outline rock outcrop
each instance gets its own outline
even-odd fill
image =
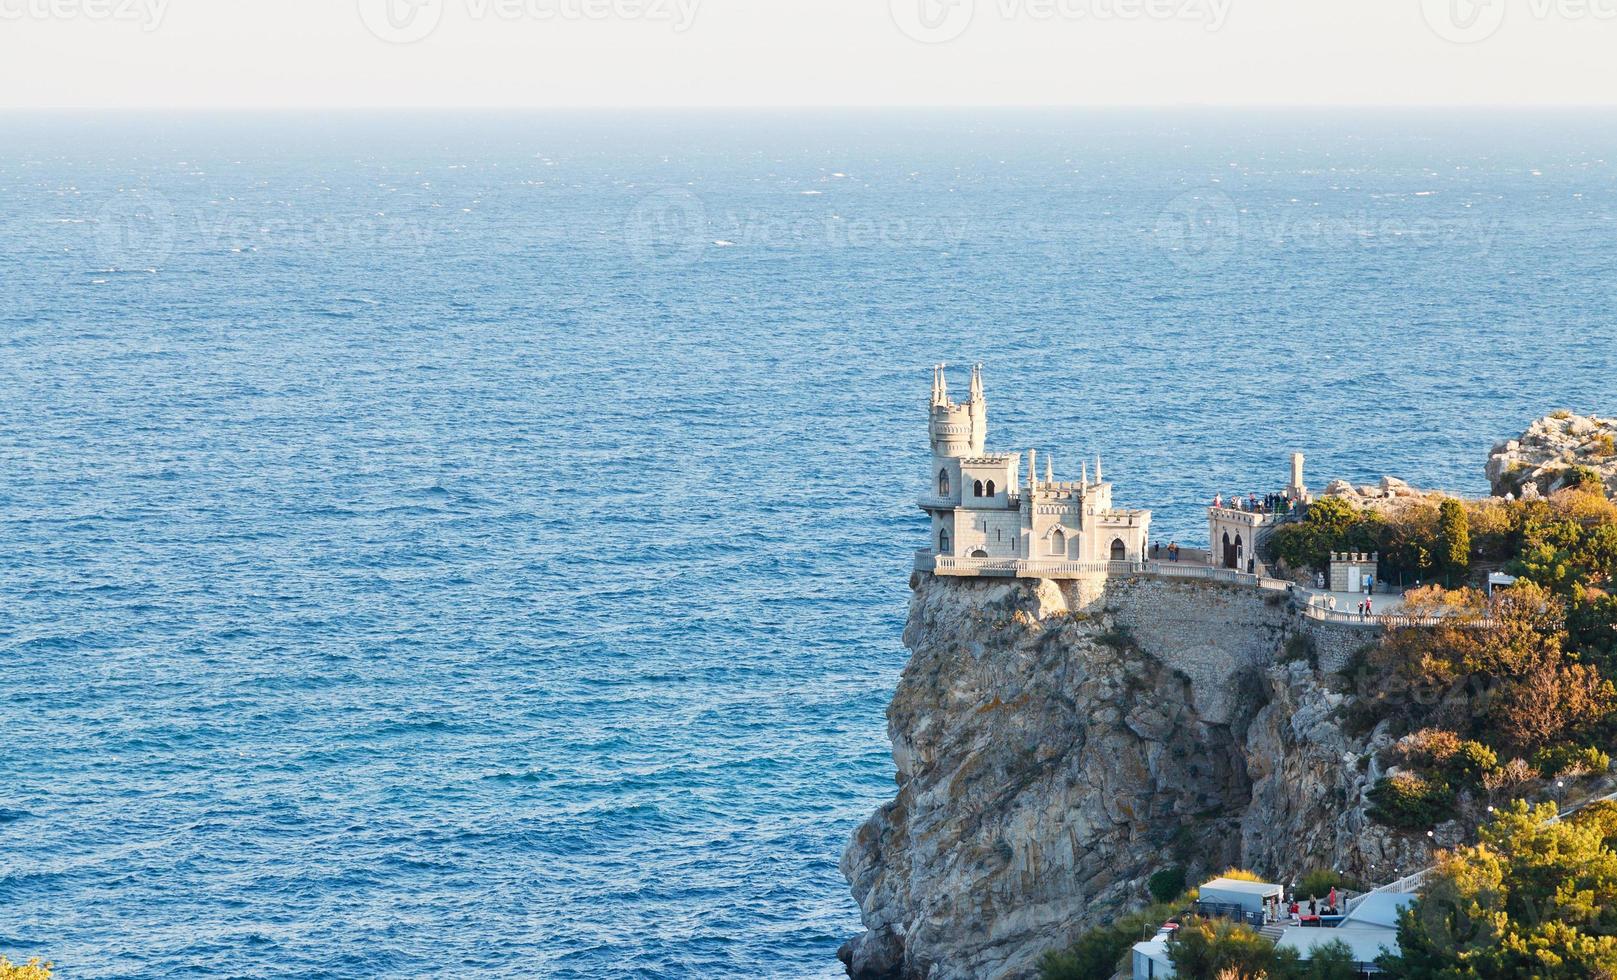
[[[1617,495],[1617,420],[1559,412],[1535,421],[1520,438],[1505,441],[1495,445],[1490,454],[1486,472],[1494,494],[1530,497],[1550,494],[1565,487],[1573,467],[1586,467],[1599,475],[1609,495]]]
[[[1031,976],[1042,952],[1069,944],[1082,930],[1146,899],[1146,879],[1158,869],[1183,864],[1193,875],[1238,863],[1273,875],[1331,866],[1369,878],[1420,864],[1422,847],[1365,825],[1364,792],[1379,774],[1369,754],[1387,737],[1350,738],[1337,720],[1347,681],[1334,673],[1366,634],[1314,635],[1324,626],[1299,620],[1278,598],[1214,583],[1115,578],[1098,594],[1067,582],[941,579],[918,573],[904,642],[913,653],[888,712],[899,793],[856,832],[842,862],[867,930],[839,951],[852,977],[945,980]]]
[[[1447,495],[1440,492],[1423,490],[1412,486],[1406,481],[1392,476],[1383,476],[1378,484],[1355,486],[1345,480],[1338,479],[1329,483],[1323,492],[1324,496],[1340,497],[1357,506],[1373,508],[1384,508],[1387,502],[1398,502],[1441,498]]]

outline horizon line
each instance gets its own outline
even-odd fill
[[[853,103],[688,104],[630,103],[527,105],[464,103],[425,104],[359,103],[326,106],[294,103],[237,104],[104,104],[0,105],[0,113],[105,112],[455,112],[609,112],[632,111],[684,112],[859,111],[1093,111],[1314,110],[1318,111],[1367,110],[1386,111],[1475,110],[1522,111],[1617,109],[1617,101],[1604,102],[1406,103],[1221,102],[1083,103]]]

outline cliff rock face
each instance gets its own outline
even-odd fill
[[[1114,579],[1101,591],[1071,583],[940,579],[918,574],[905,639],[912,654],[888,713],[899,791],[856,832],[842,862],[867,929],[839,952],[854,978],[986,978],[1030,976],[1042,952],[1068,944],[1085,928],[1144,900],[1149,874],[1178,863],[1197,873],[1240,863],[1276,875],[1332,866],[1378,878],[1371,865],[1415,867],[1421,855],[1364,825],[1363,792],[1378,774],[1363,758],[1371,745],[1345,736],[1335,718],[1343,682],[1310,666],[1310,656],[1340,666],[1364,634],[1345,644],[1305,635],[1287,606],[1250,591],[1207,583]]]
[[[1535,421],[1520,438],[1499,443],[1491,451],[1486,470],[1494,495],[1512,494],[1527,497],[1550,493],[1563,488],[1568,470],[1575,465],[1587,467],[1599,474],[1609,494],[1617,494],[1617,420],[1563,413],[1558,413]]]

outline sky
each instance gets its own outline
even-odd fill
[[[1577,105],[1617,103],[1617,0],[0,0],[0,107],[212,108],[1029,105]]]

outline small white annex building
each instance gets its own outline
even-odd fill
[[[1397,923],[1400,912],[1417,898],[1409,893],[1369,893],[1355,901],[1342,921],[1333,928],[1289,926],[1277,941],[1277,946],[1286,946],[1297,950],[1305,960],[1310,959],[1315,948],[1334,942],[1341,942],[1349,948],[1362,974],[1380,972],[1374,963],[1380,955],[1398,952]]]
[[[1266,903],[1279,903],[1284,896],[1284,887],[1277,884],[1219,877],[1207,882],[1200,887],[1197,900],[1199,905],[1237,906],[1247,915],[1263,915]]]
[[[1381,972],[1375,962],[1381,955],[1398,953],[1397,924],[1401,911],[1418,897],[1412,893],[1372,893],[1355,898],[1341,922],[1333,926],[1287,926],[1275,944],[1295,949],[1304,960],[1311,959],[1316,948],[1340,941],[1351,951],[1360,977]],[[1280,899],[1283,893],[1281,886],[1220,878],[1201,886],[1198,902],[1238,905],[1251,911],[1261,912],[1265,900]],[[1174,928],[1166,925],[1151,938],[1132,946],[1131,973],[1133,980],[1157,980],[1175,975],[1168,949]]]
[[[931,518],[930,569],[941,575],[1011,575],[1058,577],[1105,570],[1094,563],[1141,561],[1147,556],[1151,511],[1113,508],[1112,485],[1103,480],[1101,459],[1097,456],[1092,480],[1086,463],[1078,481],[1055,481],[1050,457],[1046,455],[1044,479],[1039,479],[1036,451],[1029,450],[1024,482],[1021,453],[986,450],[987,412],[980,365],[972,370],[968,400],[956,403],[949,397],[945,368],[935,367],[928,421],[931,448],[930,491],[918,504]]]
[[[1173,931],[1168,928],[1161,928],[1151,939],[1135,944],[1132,950],[1132,980],[1159,980],[1159,978],[1173,977],[1175,972],[1168,954],[1168,943]]]

